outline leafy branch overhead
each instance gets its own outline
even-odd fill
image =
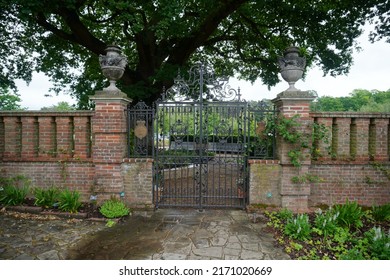
[[[62,91],[66,85],[70,93],[79,99],[80,107],[88,107],[88,96],[94,90],[103,88],[105,83],[99,69],[97,55],[103,54],[107,45],[115,43],[122,47],[129,63],[119,86],[135,100],[143,99],[149,103],[158,98],[163,86],[170,87],[179,68],[185,68],[195,61],[202,60],[213,64],[218,72],[230,75],[237,74],[242,78],[251,81],[261,78],[265,84],[272,86],[278,82],[277,58],[288,45],[296,44],[307,57],[308,65],[316,64],[321,65],[325,73],[333,75],[347,73],[351,64],[354,41],[362,32],[362,26],[369,19],[376,19],[377,30],[372,35],[372,40],[388,36],[388,1],[368,0],[345,0],[341,1],[321,0],[310,1],[250,0],[185,1],[181,0],[137,0],[133,1],[117,0],[0,0],[1,13],[0,20],[0,83],[14,88],[16,79],[30,80],[34,71],[44,72],[53,80],[55,91]]]

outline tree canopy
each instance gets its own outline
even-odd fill
[[[209,62],[219,74],[236,75],[243,79],[254,81],[259,78],[270,87],[278,82],[277,58],[289,45],[298,45],[306,56],[309,66],[315,64],[321,66],[325,74],[336,75],[347,73],[352,61],[352,52],[355,45],[354,41],[362,32],[362,26],[368,20],[374,20],[378,28],[370,38],[376,40],[389,35],[389,0],[315,0],[311,1],[301,0],[135,0],[0,0],[0,79],[0,83],[15,88],[15,78],[30,81],[34,71],[43,72],[50,77],[57,92],[64,90],[67,85],[69,93],[77,98],[81,108],[88,106],[88,97],[93,91],[104,87],[105,82],[98,63],[98,55],[105,54],[105,46],[115,43],[121,47],[129,62],[119,86],[125,92],[133,99],[142,99],[150,103],[158,98],[163,87],[171,86],[179,68],[184,70],[196,61]]]
[[[355,89],[349,96],[341,97],[333,97],[327,96],[319,97],[312,105],[312,109],[315,111],[349,111],[372,112],[390,112],[390,89],[386,91],[369,90],[359,89]]]

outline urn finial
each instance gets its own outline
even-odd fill
[[[127,58],[121,54],[121,48],[115,45],[108,45],[106,49],[106,55],[99,55],[99,62],[104,76],[109,80],[110,84],[107,88],[104,88],[104,91],[120,91],[116,86],[116,82],[122,77],[127,63]]]
[[[279,67],[282,78],[289,83],[289,88],[285,91],[299,91],[295,87],[295,83],[302,78],[304,69],[306,65],[306,61],[305,57],[299,56],[299,47],[292,46],[287,48],[284,52],[284,56],[278,58]]]

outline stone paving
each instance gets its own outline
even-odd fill
[[[82,239],[104,229],[105,227],[104,223],[98,222],[90,222],[78,219],[62,219],[54,216],[44,215],[38,215],[14,212],[0,213],[0,259],[29,260],[39,259],[44,260],[58,260],[66,258],[66,253],[69,247],[75,244]]]
[[[18,214],[0,213],[0,259],[136,259],[177,260],[235,260],[262,259],[269,260],[290,258],[279,247],[275,247],[275,241],[271,234],[263,230],[265,226],[264,222],[253,223],[253,215],[239,210],[207,210],[200,212],[194,210],[172,209],[160,209],[144,215],[135,214],[112,228],[107,228],[104,223],[81,220],[71,220],[25,216]]]

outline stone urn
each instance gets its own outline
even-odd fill
[[[289,88],[285,91],[300,91],[295,87],[295,83],[302,78],[304,69],[306,65],[306,61],[305,57],[299,56],[299,49],[293,46],[288,48],[284,51],[284,57],[279,57],[278,61],[281,75],[283,79],[289,83]]]
[[[116,86],[116,82],[122,77],[127,63],[127,58],[121,54],[121,48],[117,46],[113,45],[109,45],[106,49],[106,55],[99,55],[99,62],[104,76],[109,80],[110,84],[107,88],[104,88],[104,91],[120,91]]]

